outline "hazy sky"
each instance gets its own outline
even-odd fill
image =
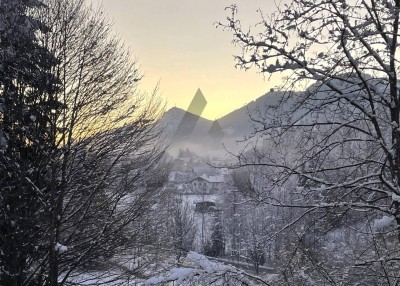
[[[239,15],[243,25],[256,23],[259,19],[257,9],[260,8],[267,13],[275,11],[274,0],[119,0],[93,0],[97,3],[102,3],[105,10],[113,20],[116,30],[131,49],[139,62],[145,75],[139,89],[150,91],[160,80],[160,91],[163,98],[167,100],[168,107],[176,106],[186,109],[198,88],[202,90],[208,102],[202,116],[211,119],[216,119],[240,107],[262,95],[276,85],[273,79],[265,78],[254,69],[246,72],[234,68],[233,55],[238,53],[238,48],[233,47],[231,32],[215,28],[214,23],[225,19],[228,13],[223,9],[231,4],[237,4],[239,8]]]

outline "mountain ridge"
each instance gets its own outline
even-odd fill
[[[176,137],[179,132],[177,132],[178,126],[181,126],[181,122],[187,111],[178,107],[173,107],[165,112],[161,120],[164,127],[171,139],[175,148],[189,148],[194,150],[199,149],[209,154],[213,150],[222,150],[222,144],[227,145],[234,146],[236,141],[249,136],[254,129],[254,123],[250,117],[255,118],[259,118],[259,112],[266,109],[264,107],[267,105],[271,106],[277,104],[285,92],[279,92],[271,91],[264,94],[240,108],[234,110],[216,120],[223,132],[223,136],[218,136],[218,138],[211,138],[212,127],[216,125],[215,121],[199,116],[195,125],[190,135]],[[198,116],[193,114],[193,118]],[[181,144],[176,144],[178,142]]]

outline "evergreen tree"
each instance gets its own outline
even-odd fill
[[[0,146],[0,260],[1,266],[0,285],[23,285],[29,276],[29,269],[37,267],[41,251],[40,242],[43,234],[40,227],[40,219],[45,202],[43,193],[47,188],[46,174],[49,169],[53,146],[52,142],[55,134],[53,123],[58,109],[56,101],[53,95],[57,88],[57,79],[50,73],[50,69],[56,64],[55,58],[45,49],[37,43],[36,34],[45,32],[45,27],[31,16],[31,11],[42,6],[41,2],[34,0],[9,0],[0,2]]]
[[[211,237],[210,242],[209,240],[205,247],[204,253],[209,256],[215,257],[219,257],[224,255],[225,250],[224,235],[222,226],[221,217],[220,213],[216,213],[215,218],[215,223]]]

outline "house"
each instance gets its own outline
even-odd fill
[[[225,185],[225,181],[224,176],[218,175],[214,176],[210,176],[205,175],[201,176],[198,176],[188,182],[191,186],[192,192],[198,194],[210,194],[217,193],[223,190],[223,188]]]

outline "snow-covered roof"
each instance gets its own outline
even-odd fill
[[[203,175],[202,177],[206,180],[212,183],[224,183],[225,181],[224,176],[220,175],[209,176]]]
[[[210,176],[203,174],[205,175],[199,176],[195,178],[190,181],[191,182],[195,180],[201,179],[211,183],[225,183],[225,179],[223,175],[218,175]]]

